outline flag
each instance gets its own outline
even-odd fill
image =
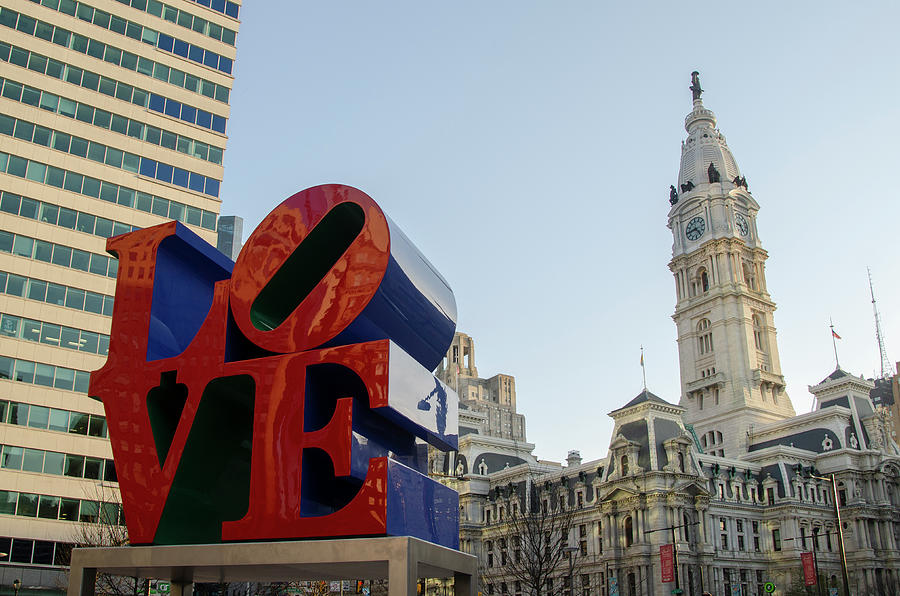
[[[831,332],[834,338],[838,339],[842,339],[841,336],[836,333],[832,327]]]
[[[644,366],[644,358],[643,353],[642,351],[640,358],[640,365],[643,366]]]

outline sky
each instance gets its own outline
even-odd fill
[[[518,411],[526,415],[528,439],[541,459],[561,460],[574,448],[587,460],[605,457],[613,426],[608,414],[641,392],[640,346],[644,348],[648,389],[673,404],[681,394],[674,322],[675,284],[668,269],[673,239],[667,223],[669,185],[676,183],[685,115],[691,110],[690,72],[700,71],[705,106],[712,111],[759,205],[758,232],[768,253],[767,284],[774,302],[778,346],[787,389],[798,414],[813,407],[808,389],[836,368],[828,320],[834,320],[841,368],[858,375],[881,374],[866,267],[871,267],[889,358],[900,361],[900,277],[898,273],[900,78],[898,74],[900,4],[893,2],[710,3],[706,6],[669,2],[399,1],[267,0],[246,2],[241,11],[222,195],[222,213],[244,217],[244,239],[270,210],[293,193],[323,183],[350,184],[372,196],[452,285],[458,308],[457,329],[474,337],[479,376],[507,373],[516,376]]]

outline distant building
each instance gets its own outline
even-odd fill
[[[238,216],[220,216],[218,220],[217,229],[217,249],[235,262],[242,247],[242,235],[243,219]]]
[[[505,374],[498,374],[487,379],[479,378],[475,361],[474,339],[462,333],[456,333],[450,347],[435,374],[458,393],[461,401],[468,409],[485,415],[485,422],[481,433],[488,436],[522,441],[526,439],[524,415],[516,413],[516,398],[515,377]]]
[[[676,406],[645,389],[610,415],[615,423],[607,457],[587,463],[571,452],[566,466],[524,458],[521,464],[484,473],[465,467],[461,478],[446,480],[460,490],[462,548],[480,557],[483,593],[528,596],[510,561],[523,555],[513,513],[543,506],[555,515],[572,515],[567,532],[546,537],[547,545],[565,543],[575,552],[570,586],[568,562],[562,562],[545,587],[548,593],[607,595],[613,582],[622,596],[663,596],[672,593],[673,583],[662,583],[660,546],[675,542],[679,586],[686,595],[763,595],[766,582],[774,582],[780,593],[802,586],[801,552],[815,552],[820,582],[842,593],[841,543],[845,548],[851,594],[895,596],[900,590],[900,452],[882,411],[899,403],[895,376],[889,405],[884,382],[866,380],[838,368],[809,389],[816,401],[814,412],[796,415],[786,391],[776,340],[774,309],[765,276],[766,253],[756,222],[759,206],[716,124],[715,116],[700,100],[699,80],[695,80],[693,110],[687,115],[677,189],[671,193],[668,223],[674,238],[671,268],[676,286],[676,320],[682,391]],[[452,347],[442,371],[477,376],[464,357],[475,358],[470,340],[465,336]],[[478,407],[480,393],[461,381],[461,399]],[[482,438],[468,434],[461,439],[460,455]]]

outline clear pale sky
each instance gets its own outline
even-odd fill
[[[700,70],[706,107],[712,109],[760,208],[759,233],[768,252],[767,285],[778,307],[775,316],[783,372],[797,413],[811,410],[809,390],[836,367],[827,321],[834,318],[841,368],[870,377],[881,368],[865,266],[871,266],[890,359],[900,360],[900,285],[897,262],[900,215],[900,77],[898,72],[900,5],[894,2],[768,2],[691,5],[670,2],[392,1],[370,2],[269,0],[246,2],[242,8],[221,212],[245,218],[245,238],[266,213],[292,193],[321,183],[344,183],[363,189],[385,209],[452,285],[458,305],[458,329],[476,338],[476,363],[483,378],[502,372],[517,376],[518,410],[526,415],[528,436],[540,458],[563,460],[568,449],[579,449],[587,460],[606,455],[613,422],[607,415],[641,391],[640,346],[644,345],[649,389],[664,399],[677,404],[680,390],[674,323],[674,283],[668,270],[673,236],[666,226],[669,185],[676,183],[685,115],[691,110],[690,71]]]

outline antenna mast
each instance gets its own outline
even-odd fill
[[[868,278],[869,282],[871,299],[875,319],[876,335],[881,361],[881,378],[887,378],[893,376],[893,369],[890,361],[887,355],[881,323],[881,318],[878,310],[874,293],[871,271],[869,267],[867,267]]]

